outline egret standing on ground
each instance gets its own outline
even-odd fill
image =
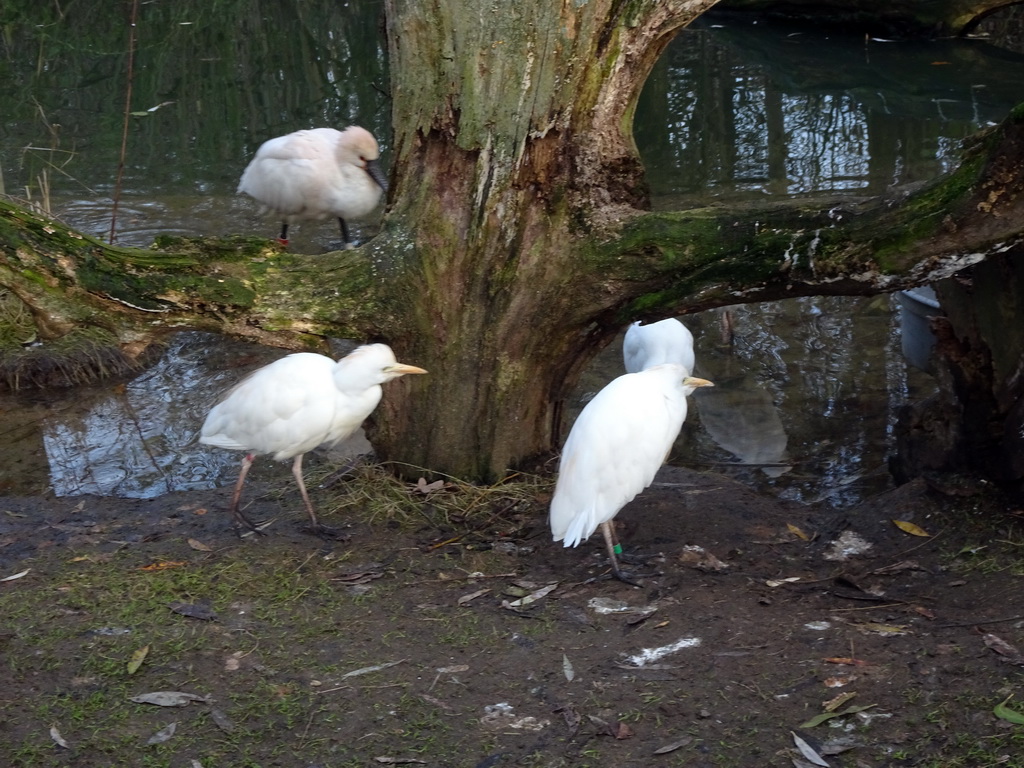
[[[287,233],[289,224],[305,220],[318,220],[333,216],[338,218],[344,248],[352,248],[345,219],[365,216],[375,208],[387,183],[378,163],[379,151],[377,142],[370,132],[360,127],[350,126],[343,131],[327,128],[302,130],[269,140],[262,144],[242,175],[237,191],[251,196],[261,204],[263,212],[274,212],[283,218],[279,243],[288,245]]]
[[[550,523],[554,541],[564,541],[564,547],[575,547],[600,527],[606,543],[614,575],[623,582],[634,583],[620,569],[616,555],[619,549],[611,524],[620,509],[651,484],[657,471],[665,461],[686,417],[687,409],[686,397],[699,387],[714,386],[710,381],[689,376],[686,368],[677,364],[664,364],[618,377],[602,389],[585,407],[574,424],[563,448],[556,486],[550,507]]]
[[[626,333],[623,343],[623,354],[625,369],[631,374],[654,366],[669,363],[682,365],[689,374],[693,372],[695,363],[694,342],[693,335],[679,320],[672,318],[642,326],[639,320],[631,324]]]
[[[200,443],[246,452],[229,507],[237,525],[257,532],[257,526],[240,511],[239,502],[246,475],[257,455],[270,454],[277,460],[294,458],[293,471],[314,533],[329,533],[333,531],[319,524],[302,477],[302,458],[305,453],[322,444],[334,445],[353,434],[379,403],[382,395],[381,384],[406,374],[427,374],[423,368],[398,363],[391,348],[384,344],[372,344],[359,347],[339,361],[316,353],[291,354],[257,370],[239,383],[209,412],[201,431]]]

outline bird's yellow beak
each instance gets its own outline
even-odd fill
[[[399,363],[387,367],[385,370],[390,373],[394,373],[399,375],[414,374],[426,374],[429,372],[424,369],[415,366]]]
[[[712,387],[714,386],[713,382],[705,379],[687,376],[682,382],[683,386],[698,387]]]

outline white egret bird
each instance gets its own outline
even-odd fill
[[[671,363],[682,365],[686,369],[688,374],[693,372],[695,363],[694,342],[692,333],[677,319],[671,318],[643,326],[639,321],[632,323],[627,330],[623,343],[624,365],[628,373],[634,373],[656,365]]]
[[[291,354],[255,371],[239,383],[209,412],[201,431],[200,443],[246,452],[229,507],[237,525],[254,531],[258,528],[239,510],[239,502],[246,475],[257,455],[270,454],[277,460],[294,458],[293,471],[314,532],[330,534],[331,530],[319,524],[302,477],[302,458],[305,453],[322,444],[333,445],[353,434],[379,403],[382,395],[381,384],[403,375],[428,373],[419,367],[398,363],[391,348],[384,344],[372,344],[359,347],[339,361],[316,353]]]
[[[563,541],[565,547],[575,547],[600,527],[606,542],[614,575],[623,582],[634,583],[620,570],[616,555],[620,550],[610,523],[620,509],[651,484],[657,471],[665,461],[686,417],[688,395],[699,387],[713,386],[712,382],[689,376],[683,365],[664,364],[620,376],[608,384],[585,406],[573,426],[563,448],[556,485],[550,508],[550,523],[554,541]]]
[[[283,217],[279,241],[286,246],[289,223],[337,216],[345,248],[352,248],[345,219],[365,216],[375,208],[387,183],[378,163],[379,151],[377,142],[370,132],[358,126],[350,126],[343,131],[327,128],[302,130],[269,140],[262,144],[242,175],[237,191],[251,196],[261,204],[263,212],[273,212]]]

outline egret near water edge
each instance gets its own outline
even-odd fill
[[[377,141],[368,130],[351,125],[343,131],[327,128],[302,130],[271,139],[262,144],[242,175],[237,191],[251,196],[261,204],[262,213],[272,212],[283,218],[279,242],[287,246],[289,224],[306,220],[318,220],[333,216],[338,218],[344,248],[353,248],[345,219],[367,216],[377,205],[382,193],[387,191],[387,182],[378,162],[380,153]]]
[[[672,318],[644,325],[639,321],[632,323],[627,330],[623,342],[623,352],[624,366],[627,372],[634,373],[660,364],[673,363],[681,365],[691,374],[694,370],[695,362],[694,339],[690,330],[677,319]]]
[[[333,535],[333,530],[319,523],[306,489],[302,474],[302,455],[320,445],[334,445],[353,434],[379,403],[382,395],[381,384],[406,374],[426,374],[424,368],[398,363],[390,346],[378,343],[359,347],[340,360],[313,353],[291,354],[257,370],[237,384],[209,413],[202,427],[200,442],[208,445],[246,452],[231,500],[230,509],[238,528],[258,532],[259,528],[238,507],[246,476],[256,456],[270,453],[276,461],[294,458],[293,472],[309,518],[312,532]]]
[[[688,370],[679,364],[664,364],[620,376],[608,384],[585,406],[573,426],[563,448],[556,485],[550,508],[550,523],[554,541],[563,541],[565,547],[575,547],[600,527],[604,537],[615,577],[627,583],[635,583],[619,566],[617,554],[622,552],[610,523],[623,507],[653,482],[656,473],[665,461],[686,417],[687,409],[686,397],[699,387],[713,386],[712,382],[690,376]]]

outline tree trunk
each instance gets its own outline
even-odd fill
[[[496,479],[519,460],[550,449],[563,382],[572,378],[602,336],[593,332],[593,321],[624,299],[620,292],[606,289],[581,244],[620,207],[624,216],[647,201],[643,173],[631,135],[632,111],[650,69],[675,32],[712,4],[713,0],[660,0],[482,5],[476,0],[449,0],[430,3],[390,0],[387,5],[394,108],[396,185],[382,247],[405,256],[391,293],[395,304],[416,303],[402,329],[405,356],[430,370],[431,375],[415,383],[415,408],[391,398],[382,410],[376,446],[385,458],[466,477]]]

